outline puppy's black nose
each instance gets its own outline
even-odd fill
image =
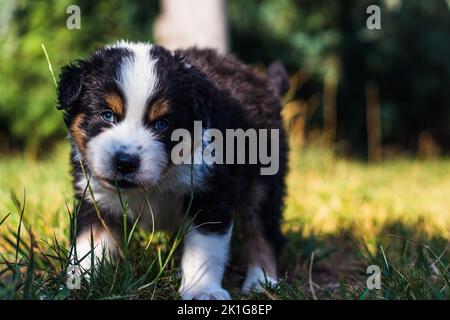
[[[114,165],[117,171],[123,174],[127,174],[135,172],[139,167],[140,161],[140,160],[139,156],[135,154],[131,154],[120,151],[118,151],[115,155],[114,161]]]

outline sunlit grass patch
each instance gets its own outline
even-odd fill
[[[330,152],[311,149],[291,154],[290,171],[288,178],[288,193],[285,216],[287,220],[301,221],[305,229],[310,232],[330,234],[346,228],[355,227],[360,234],[368,238],[375,235],[388,223],[401,222],[411,226],[419,223],[423,226],[422,230],[430,235],[437,234],[450,239],[450,165],[450,160],[434,160],[422,161],[410,159],[393,160],[374,165],[368,165],[357,161],[334,158]]]
[[[56,150],[43,159],[38,161],[27,155],[19,154],[8,157],[0,156],[0,217],[16,210],[12,200],[13,196],[22,200],[25,193],[26,199],[26,204],[24,217],[38,234],[44,236],[52,236],[56,234],[61,240],[66,236],[69,229],[67,207],[71,208],[73,204],[69,163],[69,148],[65,144],[59,146]],[[17,229],[18,214],[12,214],[8,219],[7,228]],[[3,226],[0,234],[6,227]]]

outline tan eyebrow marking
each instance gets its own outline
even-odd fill
[[[155,121],[156,120],[164,116],[168,112],[170,108],[170,104],[168,100],[161,98],[154,102],[149,109],[148,114],[148,118],[149,122]]]
[[[78,149],[83,153],[86,147],[87,139],[87,134],[86,132],[81,126],[84,120],[85,115],[83,113],[79,113],[81,114],[76,115],[70,127],[70,130],[72,138]]]
[[[112,93],[105,96],[105,100],[108,105],[115,114],[120,117],[123,117],[124,113],[124,107],[123,102],[119,95],[115,93]]]

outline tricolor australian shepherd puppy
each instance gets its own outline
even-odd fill
[[[194,49],[171,51],[155,45],[122,41],[98,50],[85,60],[78,60],[62,69],[58,89],[58,103],[63,112],[72,144],[72,164],[75,193],[80,205],[76,223],[76,239],[72,259],[85,270],[96,264],[103,255],[113,256],[120,248],[123,226],[123,202],[127,203],[127,217],[131,226],[138,220],[138,226],[150,230],[166,230],[172,233],[184,220],[186,211],[191,221],[184,239],[181,266],[182,283],[179,292],[183,299],[230,299],[229,293],[222,288],[222,280],[228,257],[233,225],[239,225],[239,236],[242,240],[241,252],[247,263],[247,272],[243,287],[244,292],[261,289],[261,285],[277,283],[277,258],[283,239],[280,229],[286,167],[286,144],[281,118],[281,96],[287,91],[287,78],[283,67],[277,63],[270,66],[266,72],[259,72],[230,55],[222,56],[211,50]],[[201,123],[201,132],[214,128],[216,135],[231,129],[266,129],[278,131],[276,142],[270,133],[267,139],[258,138],[258,147],[278,157],[276,171],[263,174],[261,169],[268,164],[260,159],[250,163],[238,159],[253,146],[247,143],[245,148],[228,147],[221,151],[231,162],[205,163],[194,159],[201,155],[207,137],[201,136],[202,142],[189,144],[193,162],[173,163],[173,150],[180,140],[172,136],[178,128],[194,134],[194,123]],[[93,246],[96,261],[91,264],[89,252]],[[177,155],[187,158],[182,149]],[[88,182],[93,192],[86,192]],[[99,220],[94,201],[101,215]]]

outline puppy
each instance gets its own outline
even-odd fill
[[[58,88],[58,107],[63,110],[72,146],[71,158],[75,193],[80,205],[76,223],[76,241],[73,260],[86,270],[98,263],[104,253],[110,256],[118,251],[123,231],[123,202],[127,207],[128,226],[138,221],[138,226],[150,230],[159,229],[173,232],[184,221],[186,212],[191,222],[184,238],[181,266],[182,282],[179,292],[183,299],[230,299],[229,293],[222,288],[222,279],[227,262],[234,217],[240,221],[241,252],[247,263],[247,272],[242,291],[259,290],[264,283],[277,283],[277,256],[283,242],[280,226],[283,202],[287,149],[281,119],[281,97],[287,90],[287,78],[283,67],[275,62],[266,73],[259,72],[230,55],[221,56],[210,50],[189,49],[172,52],[156,45],[121,41],[95,51],[88,59],[78,61],[62,68]],[[178,130],[195,134],[195,124],[200,124],[200,134],[212,129],[215,137],[232,129],[238,130],[275,131],[277,135],[257,138],[259,153],[265,150],[277,156],[277,167],[267,174],[261,174],[268,161],[241,161],[244,153],[250,154],[251,143],[247,142],[244,148],[233,146],[215,150],[211,154],[231,161],[201,162],[206,142],[212,135],[202,134],[199,142],[191,136],[187,138],[187,148],[174,152],[180,142],[173,135]],[[95,262],[90,261],[90,248],[94,248]],[[186,160],[174,164],[174,155]]]

